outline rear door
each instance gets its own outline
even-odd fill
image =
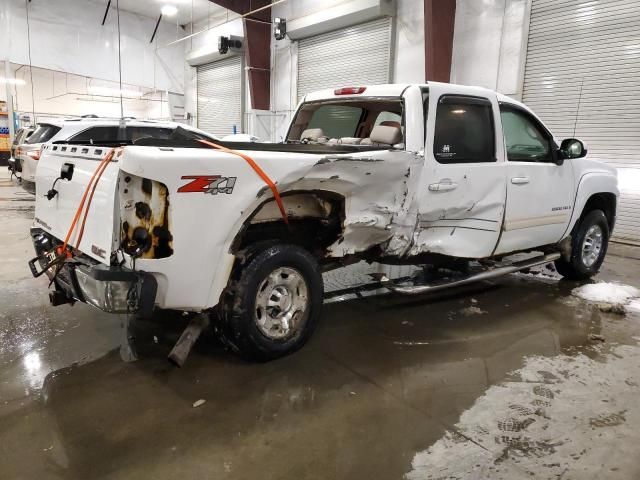
[[[425,158],[425,167],[420,187],[418,249],[458,257],[481,258],[490,256],[497,245],[503,218],[506,192],[504,150],[500,132],[499,108],[495,94],[479,89],[470,94],[467,88],[441,84],[429,84],[429,90]]]
[[[504,253],[554,243],[561,240],[571,218],[575,192],[575,182],[572,161],[566,161],[559,165],[555,161],[557,147],[552,136],[542,124],[526,110],[514,104],[504,103],[500,106],[507,156],[507,204],[504,227],[497,253]]]

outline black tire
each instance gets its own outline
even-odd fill
[[[555,261],[556,270],[564,277],[571,280],[586,280],[597,274],[604,260],[607,251],[610,232],[607,218],[603,211],[599,210],[592,210],[583,216],[572,234],[572,253],[569,262],[562,258]],[[585,247],[585,238],[592,227],[600,228],[602,236],[602,246],[592,262],[585,256],[584,245]]]
[[[220,316],[220,333],[223,341],[243,358],[254,361],[266,361],[278,358],[294,352],[303,346],[316,328],[321,312],[323,300],[323,282],[321,273],[315,258],[307,251],[299,246],[286,244],[264,244],[245,252],[230,283]],[[264,299],[272,300],[274,292],[279,295],[278,287],[287,291],[278,298],[288,298],[291,304],[289,309],[282,310],[278,307],[263,307]],[[292,318],[289,332],[282,326],[282,322],[274,318],[291,309],[295,310]],[[299,282],[302,278],[304,287],[300,283],[284,287],[278,284],[273,288],[273,278],[278,278],[285,282]],[[304,310],[296,309],[295,297],[299,305],[304,305]],[[274,321],[274,327],[268,328],[270,321]],[[263,302],[257,298],[260,292]]]

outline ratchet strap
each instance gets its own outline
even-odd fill
[[[76,227],[80,224],[80,230],[75,244],[78,249],[81,242],[90,206],[98,183],[107,166],[112,160],[116,152],[115,148],[109,151],[101,161],[94,172],[85,190],[71,225],[68,231],[63,244],[56,250],[59,255],[65,254],[67,258],[72,256],[71,252],[67,249],[68,243]],[[79,222],[84,209],[84,215],[81,224]],[[86,201],[86,210],[84,207]]]
[[[276,185],[252,158],[242,153],[203,139],[198,139],[198,141],[211,147],[230,154],[238,156],[245,160],[249,165],[264,182],[269,187],[272,192],[285,224],[289,224],[288,218],[280,195]]]
[[[50,269],[55,267],[56,269],[50,284],[54,281],[56,277],[66,260],[73,256],[73,252],[68,248],[68,244],[74,231],[79,224],[80,226],[80,230],[75,244],[77,249],[80,246],[90,206],[98,183],[108,164],[112,161],[117,149],[110,150],[100,162],[87,185],[70,227],[63,243],[55,247],[48,252],[32,259],[28,263],[33,276],[38,277]],[[45,264],[39,272],[35,264],[42,259],[47,259]],[[51,259],[47,256],[55,251],[56,257]],[[79,223],[81,215],[83,217],[81,223]],[[86,210],[84,207],[86,202]]]

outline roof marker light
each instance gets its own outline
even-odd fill
[[[334,95],[347,95],[362,94],[366,89],[366,87],[342,87],[344,88],[339,88],[334,90]]]

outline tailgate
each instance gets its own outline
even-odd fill
[[[39,160],[36,175],[36,191],[35,224],[60,240],[65,239],[88,184],[100,162],[111,148],[71,145],[45,145]],[[87,217],[81,244],[76,246],[79,224],[70,239],[69,244],[91,257],[109,266],[110,255],[114,248],[116,225],[116,196],[119,168],[115,157],[106,167],[97,185]],[[73,165],[73,174],[71,180],[59,179],[54,187],[59,192],[51,201],[45,196],[61,173],[64,163]]]

